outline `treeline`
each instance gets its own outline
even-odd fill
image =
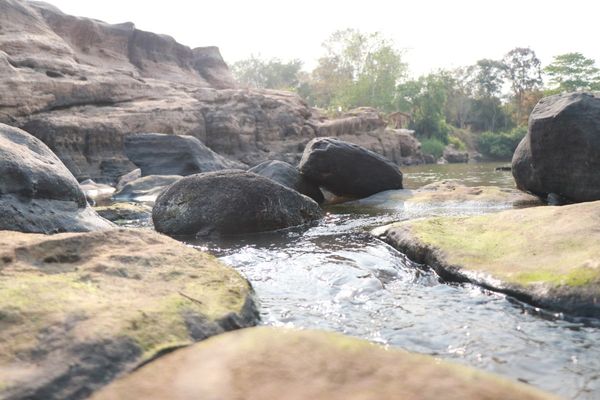
[[[558,54],[549,65],[543,67],[534,50],[527,48],[512,48],[501,60],[482,59],[472,65],[454,69],[442,70],[413,79],[408,78],[408,66],[404,61],[402,51],[396,48],[393,42],[379,33],[365,33],[352,29],[334,32],[323,44],[325,53],[311,72],[303,71],[303,63],[299,60],[284,61],[277,59],[266,60],[255,57],[233,63],[232,70],[240,83],[249,87],[291,90],[302,96],[310,105],[333,113],[363,106],[373,107],[385,113],[401,111],[411,115],[410,127],[422,141],[424,151],[439,157],[445,145],[451,142],[457,147],[464,147],[464,140],[486,155],[495,158],[509,158],[526,131],[527,118],[538,100],[543,96],[566,91],[589,90],[600,90],[600,71],[592,60],[579,53]]]

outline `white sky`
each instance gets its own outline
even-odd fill
[[[189,1],[179,0],[48,0],[67,14],[90,17],[112,23],[131,21],[140,29],[173,36],[179,42],[192,47],[214,45],[219,47],[226,62],[230,63],[254,54],[268,58],[277,57],[282,59],[301,58],[310,69],[322,53],[321,43],[336,29],[357,28],[365,32],[381,32],[407,51],[405,58],[414,76],[440,68],[449,68],[472,64],[480,58],[502,58],[504,54],[514,47],[531,47],[546,66],[554,55],[577,51],[600,62],[599,24],[600,4],[597,0],[496,0],[418,0],[406,1],[360,0],[302,0],[298,1],[256,0],[238,1],[228,0]]]

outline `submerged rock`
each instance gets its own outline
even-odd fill
[[[600,95],[588,93],[567,93],[544,98],[535,107],[529,119],[529,130],[513,155],[512,170],[518,188],[535,194],[545,199],[551,193],[576,202],[600,200]]]
[[[322,213],[317,203],[293,190],[271,180],[253,173],[236,170],[228,170],[187,176],[171,186],[158,197],[153,209],[153,221],[157,231],[172,235],[239,234],[274,230],[301,225],[320,218]]]
[[[100,217],[88,206],[85,195],[74,177],[64,165],[44,143],[22,130],[0,123],[0,230],[12,230],[24,232],[49,233],[72,231],[89,231],[112,228],[112,224]]]
[[[415,261],[433,267],[443,278],[460,281],[469,281],[491,289],[506,293],[535,305],[580,316],[600,317],[600,211],[600,201],[588,203],[557,207],[547,206],[508,211],[475,217],[445,217],[411,220],[390,225],[374,230],[374,234],[381,237]]]
[[[106,206],[95,207],[95,211],[101,216],[106,219],[113,222],[146,219],[150,219],[152,210],[150,206],[141,204],[123,203],[117,203]]]
[[[422,400],[497,400],[504,399],[539,400],[556,398],[531,387],[457,364],[440,361],[432,357],[379,346],[369,342],[333,333],[314,331],[295,331],[278,328],[260,327],[224,334],[165,356],[116,382],[94,395],[92,400],[142,399],[209,399],[230,400],[299,399],[356,400],[360,399],[397,400],[401,399]]]
[[[118,191],[113,195],[113,199],[121,201],[154,202],[159,195],[169,186],[181,179],[182,177],[178,175],[163,176],[159,175],[150,175],[132,181],[127,183]]]
[[[254,325],[258,319],[249,283],[234,270],[224,265],[211,256],[148,230],[111,230],[102,232],[47,236],[3,231],[0,236],[0,397],[4,399],[81,399],[118,376],[167,351],[228,330]]]
[[[248,170],[248,171],[271,179],[279,183],[313,199],[318,203],[321,203],[325,200],[323,194],[317,185],[310,182],[302,176],[297,168],[285,162],[273,160],[275,161],[266,161]]]
[[[366,197],[385,190],[402,189],[402,174],[397,166],[383,157],[360,146],[333,138],[317,138],[308,143],[299,165],[300,172],[309,180],[338,196],[353,197]]]
[[[240,168],[245,166],[241,163],[226,159],[205,146],[202,142],[193,136],[179,135],[170,135],[155,133],[144,133],[126,136],[124,142],[125,152],[129,159],[140,168],[142,176],[157,175],[178,175],[185,176],[205,172],[209,172],[231,168]]]

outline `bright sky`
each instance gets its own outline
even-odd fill
[[[577,51],[600,62],[600,46],[598,42],[598,17],[600,13],[600,3],[595,0],[471,0],[387,0],[303,0],[294,2],[281,0],[210,0],[206,1],[162,0],[48,0],[67,14],[90,17],[112,23],[131,21],[140,29],[170,35],[180,42],[191,47],[217,45],[228,64],[253,54],[284,59],[301,58],[310,69],[322,53],[321,43],[334,31],[351,27],[366,32],[381,32],[406,51],[406,60],[414,76],[440,68],[449,68],[472,64],[481,57],[499,59],[513,47],[531,47],[546,66],[554,55]]]

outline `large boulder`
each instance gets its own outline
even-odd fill
[[[507,211],[475,217],[443,217],[408,220],[376,229],[374,234],[383,238],[416,262],[426,264],[435,269],[444,279],[462,282],[469,281],[512,296],[537,306],[581,316],[600,317],[600,215],[600,201],[558,207],[546,206]]]
[[[228,330],[255,325],[258,319],[250,284],[233,269],[221,263],[213,257],[149,230],[111,230],[102,232],[61,234],[50,236],[0,231],[0,388],[0,399],[81,399],[118,376],[168,351]]]
[[[146,202],[150,203],[154,202],[159,195],[169,186],[181,179],[182,177],[178,175],[168,175],[164,176],[160,175],[151,175],[133,180],[127,183],[113,195],[113,199],[117,201],[127,201]]]
[[[467,151],[462,151],[451,144],[449,144],[444,148],[443,153],[443,159],[450,163],[467,163],[469,160],[469,155]]]
[[[299,164],[300,171],[307,179],[339,196],[356,197],[366,197],[385,190],[402,189],[402,174],[397,166],[380,155],[354,144],[333,138],[317,138],[308,143]]]
[[[568,93],[543,98],[535,107],[530,117],[528,133],[519,145],[513,156],[512,169],[518,188],[545,198],[551,193],[575,202],[600,200],[600,95],[591,93]]]
[[[433,357],[409,353],[401,350],[383,347],[366,341],[328,332],[310,331],[296,331],[278,328],[260,327],[224,334],[165,356],[107,387],[93,396],[92,400],[155,399],[182,400],[186,399],[253,400],[277,399],[380,400],[439,400],[498,400],[505,399],[538,400],[556,398],[529,386],[453,363],[443,362]]]
[[[271,161],[266,161],[248,170],[248,171],[271,179],[279,183],[313,199],[318,203],[321,203],[325,200],[323,194],[317,185],[314,184],[309,181],[301,174],[297,168],[285,162],[273,160]]]
[[[153,209],[153,222],[157,231],[171,235],[239,234],[275,230],[305,224],[321,217],[321,210],[315,201],[270,179],[248,172],[236,170],[226,170],[189,176],[183,178],[171,186],[158,197]]]
[[[0,124],[0,229],[26,232],[49,233],[72,231],[88,231],[111,228],[111,224],[97,215],[88,205],[84,194],[75,178],[44,143],[22,130],[2,124]]]
[[[129,159],[140,168],[142,176],[157,175],[179,175],[183,176],[232,168],[243,168],[243,164],[224,158],[207,147],[199,140],[193,136],[179,135],[170,135],[154,133],[143,133],[126,136],[124,142],[125,152]]]

